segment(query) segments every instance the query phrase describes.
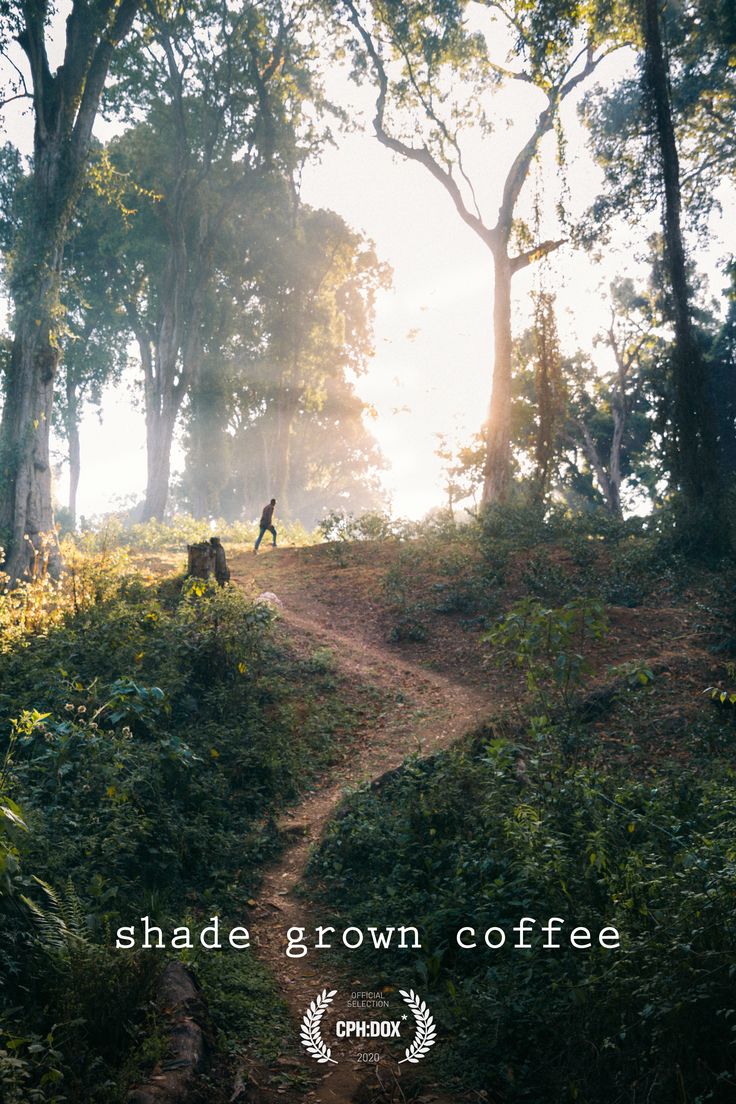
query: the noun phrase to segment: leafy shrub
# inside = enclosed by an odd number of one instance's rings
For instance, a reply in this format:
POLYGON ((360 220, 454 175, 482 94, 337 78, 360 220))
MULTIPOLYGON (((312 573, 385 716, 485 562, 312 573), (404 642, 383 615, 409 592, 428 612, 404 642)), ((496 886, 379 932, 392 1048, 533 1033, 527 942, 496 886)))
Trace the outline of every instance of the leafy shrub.
POLYGON ((356 517, 351 513, 335 509, 319 522, 318 529, 325 541, 379 541, 388 539, 396 535, 396 527, 389 515, 377 512, 368 512, 356 517))
POLYGON ((567 529, 568 519, 566 508, 556 504, 549 505, 533 501, 522 494, 508 502, 501 504, 491 504, 484 507, 480 515, 481 532, 484 540, 506 540, 525 547, 532 547, 540 541, 550 542, 562 537, 567 529))
POLYGON ((428 633, 424 604, 412 596, 411 575, 411 566, 416 556, 415 549, 402 550, 400 557, 386 572, 383 582, 383 589, 392 622, 388 636, 389 641, 398 643, 408 641, 421 642, 428 638, 428 633))
POLYGON ((514 748, 500 740, 487 745, 478 744, 409 763, 377 789, 361 791, 349 798, 312 861, 311 871, 322 894, 327 923, 418 925, 423 949, 399 958, 365 949, 351 953, 350 965, 392 985, 419 979, 447 1042, 435 1049, 444 1077, 454 1072, 459 1087, 507 1103, 568 1099, 610 1104, 641 1098, 656 1104, 668 1104, 675 1099, 728 1102, 734 1073, 732 955, 736 841, 736 791, 733 774, 711 778, 682 772, 648 781, 586 771, 553 771, 534 760, 527 764, 526 785, 519 785, 514 748), (621 949, 545 952, 539 939, 530 950, 486 950, 480 936, 477 951, 460 951, 455 936, 460 927, 499 925, 508 933, 523 914, 542 920, 555 915, 595 931, 612 922, 621 933, 621 949))
POLYGON ((546 551, 540 551, 532 554, 525 565, 520 577, 520 583, 523 590, 549 602, 562 602, 572 597, 575 587, 570 571, 554 561, 546 551))
POLYGON ((592 669, 588 649, 593 642, 602 638, 607 631, 607 621, 602 603, 596 599, 577 598, 558 608, 546 608, 537 598, 525 598, 515 604, 493 629, 482 638, 493 646, 501 662, 514 663, 523 673, 527 689, 533 697, 534 703, 545 715, 544 720, 549 721, 557 709, 571 713, 573 694, 592 669))

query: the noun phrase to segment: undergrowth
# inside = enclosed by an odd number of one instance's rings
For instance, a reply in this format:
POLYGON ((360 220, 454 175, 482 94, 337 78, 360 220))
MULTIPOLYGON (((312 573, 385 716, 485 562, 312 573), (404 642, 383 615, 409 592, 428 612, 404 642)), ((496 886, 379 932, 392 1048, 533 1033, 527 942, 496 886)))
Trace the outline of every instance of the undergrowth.
POLYGON ((351 953, 349 969, 371 979, 371 985, 419 985, 440 1024, 441 1037, 429 1075, 503 1103, 550 1100, 613 1102, 640 1100, 669 1104, 672 1100, 725 1101, 732 1099, 735 1069, 733 966, 733 893, 736 886, 736 794, 733 771, 666 773, 644 781, 586 769, 568 770, 543 755, 528 757, 521 777, 517 750, 510 742, 483 738, 471 745, 407 764, 378 790, 359 791, 348 800, 310 866, 327 922, 360 926, 414 924, 420 929, 422 949, 409 956, 351 953), (530 950, 512 949, 513 927, 523 915, 537 919, 537 929, 551 915, 594 932, 592 950, 544 950, 539 936, 530 950), (614 924, 622 937, 619 951, 598 947, 597 932, 614 924), (507 945, 494 951, 484 946, 483 933, 493 925, 507 932, 507 945), (478 948, 461 951, 455 933, 468 925, 477 931, 478 948))
MULTIPOLYGON (((0 1086, 7 1101, 113 1102, 123 1099, 126 1083, 156 1057, 147 1008, 160 962, 155 953, 114 951, 114 930, 149 914, 162 927, 217 905, 225 916, 242 914, 242 902, 256 892, 261 864, 280 848, 275 816, 333 760, 362 707, 355 688, 347 696, 325 656, 299 658, 273 640, 274 612, 237 588, 171 578, 158 581, 130 571, 121 552, 76 557, 60 587, 44 577, 0 598, 0 873, 0 1023, 0 1086)), ((266 990, 244 987, 239 1016, 245 1026, 262 1018, 266 990)), ((216 1023, 222 1000, 215 1002, 215 1026, 237 1030, 230 1012, 216 1023)))

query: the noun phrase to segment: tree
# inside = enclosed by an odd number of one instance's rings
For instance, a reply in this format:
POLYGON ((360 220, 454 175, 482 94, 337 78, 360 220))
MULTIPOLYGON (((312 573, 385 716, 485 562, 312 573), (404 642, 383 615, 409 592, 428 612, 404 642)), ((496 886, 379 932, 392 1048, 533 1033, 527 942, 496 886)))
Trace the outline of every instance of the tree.
POLYGON ((721 462, 725 478, 733 479, 736 475, 736 262, 732 261, 729 267, 730 287, 727 292, 728 304, 726 317, 715 336, 709 357, 711 366, 714 403, 719 422, 718 430, 721 447, 721 462))
POLYGON ((639 73, 587 98, 584 107, 595 154, 605 173, 606 189, 592 209, 592 222, 598 237, 614 217, 623 216, 639 225, 643 215, 661 213, 662 234, 659 259, 654 262, 661 279, 660 320, 673 328, 667 376, 663 381, 660 431, 667 445, 670 483, 681 491, 684 513, 680 515, 683 542, 717 546, 727 533, 718 519, 724 457, 734 453, 733 424, 716 410, 715 391, 719 366, 713 359, 710 339, 697 295, 698 277, 688 257, 686 231, 697 232, 701 240, 708 233, 708 219, 718 205, 718 188, 724 179, 736 180, 736 158, 730 119, 736 100, 736 81, 730 59, 736 34, 731 0, 717 0, 711 5, 685 0, 681 3, 657 3, 652 0, 629 0, 630 20, 639 57, 639 73))
POLYGON ((669 282, 674 330, 672 369, 674 397, 674 419, 677 442, 676 476, 681 486, 688 513, 688 538, 723 546, 727 528, 720 524, 719 509, 721 484, 716 426, 703 350, 695 331, 690 286, 682 226, 682 201, 679 157, 672 112, 669 69, 662 41, 658 0, 642 0, 641 22, 644 47, 642 70, 643 85, 651 98, 652 129, 656 142, 662 187, 665 260, 669 282))
POLYGON ((169 489, 171 447, 176 423, 199 368, 203 345, 204 306, 216 269, 215 257, 232 209, 246 205, 273 176, 290 179, 305 156, 320 142, 302 112, 306 98, 316 107, 320 95, 305 62, 312 52, 299 32, 306 13, 301 7, 277 0, 255 6, 245 3, 224 6, 204 1, 173 9, 162 3, 154 3, 147 33, 131 43, 117 74, 111 102, 123 115, 131 98, 145 110, 145 116, 109 147, 112 162, 155 197, 131 226, 119 254, 127 316, 140 352, 145 398, 148 471, 144 518, 163 516, 169 489))
POLYGON ((86 404, 91 403, 99 407, 105 386, 119 381, 128 362, 127 338, 122 326, 125 310, 115 295, 115 284, 109 280, 104 258, 106 228, 129 215, 121 205, 120 182, 111 178, 111 168, 103 149, 91 161, 87 186, 79 202, 66 247, 62 291, 65 308, 63 329, 61 333, 62 351, 57 378, 54 423, 67 442, 69 474, 68 523, 73 527, 76 523, 77 495, 81 471, 80 423, 86 404))
MULTIPOLYGON (((27 96, 33 103, 34 127, 32 192, 16 247, 9 281, 13 300, 13 348, 5 382, 5 399, 0 427, 0 541, 6 548, 4 569, 12 579, 27 574, 42 546, 44 533, 54 532, 49 439, 53 410, 54 384, 59 358, 59 328, 62 311, 59 292, 65 242, 84 180, 94 123, 108 71, 116 50, 131 29, 141 0, 74 0, 66 21, 64 62, 52 73, 47 50, 47 35, 54 8, 44 0, 5 7, 0 30, 0 43, 5 50, 10 38, 15 38, 26 57, 30 90, 23 75, 16 95, 27 96)), ((49 564, 58 573, 60 559, 56 548, 49 564)))
POLYGON ((659 401, 656 367, 663 347, 656 328, 656 297, 652 291, 638 292, 629 278, 612 283, 610 321, 594 344, 607 351, 614 368, 593 361, 589 354, 579 351, 572 356, 562 355, 556 331, 553 297, 546 293, 537 293, 532 326, 514 342, 514 389, 512 409, 513 442, 520 470, 529 476, 531 495, 539 500, 551 491, 603 506, 616 518, 622 518, 622 488, 625 482, 652 495, 663 472, 653 460, 651 447, 655 428, 655 406, 659 401))
POLYGON ((622 518, 621 488, 625 475, 632 474, 636 459, 641 454, 651 436, 652 428, 645 383, 647 369, 656 345, 656 306, 653 295, 637 292, 631 279, 626 278, 612 283, 610 320, 606 330, 597 338, 597 344, 608 348, 616 365, 611 373, 601 373, 591 368, 585 358, 578 358, 568 386, 570 393, 568 432, 570 437, 581 449, 595 478, 607 508, 614 517, 622 518))
POLYGON ((467 26, 469 3, 424 2, 398 3, 373 0, 364 12, 356 0, 342 0, 359 46, 356 66, 359 77, 371 66, 378 86, 373 126, 378 140, 390 150, 421 165, 444 187, 460 217, 491 252, 494 272, 494 350, 492 391, 487 425, 483 502, 502 501, 508 493, 511 469, 512 338, 511 316, 513 276, 564 244, 560 238, 541 240, 518 221, 518 206, 532 167, 546 137, 558 126, 562 104, 585 82, 606 55, 610 22, 605 16, 606 6, 557 3, 551 0, 536 4, 486 0, 483 5, 493 20, 485 33, 472 33, 467 26), (505 176, 496 222, 485 221, 476 198, 476 190, 465 168, 460 141, 461 128, 474 122, 488 135, 494 127, 483 106, 488 90, 516 83, 540 93, 541 109, 505 176), (513 35, 513 57, 500 60, 491 56, 487 45, 504 31, 513 35), (389 121, 392 113, 410 117, 408 138, 389 121), (449 91, 465 79, 461 101, 449 91))
POLYGON ((206 338, 202 374, 193 390, 188 410, 186 494, 212 514, 217 494, 251 512, 261 507, 263 494, 278 498, 280 513, 303 519, 314 516, 318 498, 362 494, 370 482, 369 471, 381 463, 374 444, 363 423, 364 404, 356 397, 350 380, 362 372, 372 351, 372 322, 376 291, 388 281, 388 269, 378 261, 372 244, 350 229, 338 215, 294 203, 287 193, 269 192, 258 216, 253 210, 232 222, 228 239, 233 252, 219 272, 217 285, 219 350, 206 338), (248 263, 238 262, 239 243, 248 241, 248 263), (214 436, 214 459, 204 467, 202 462, 214 436), (238 475, 234 497, 230 490, 234 478, 221 465, 228 464, 238 475))
POLYGON ((477 507, 477 494, 482 486, 485 451, 483 436, 480 432, 473 436, 470 444, 458 447, 453 444, 447 435, 438 432, 435 454, 443 463, 444 488, 447 499, 447 507, 451 518, 455 521, 455 508, 458 503, 472 499, 474 507, 477 507))
POLYGON ((562 374, 562 362, 555 310, 555 296, 546 292, 538 292, 535 297, 534 334, 534 358, 537 410, 534 450, 535 469, 533 483, 533 497, 540 503, 544 502, 549 492, 557 450, 556 444, 565 415, 566 397, 562 374))

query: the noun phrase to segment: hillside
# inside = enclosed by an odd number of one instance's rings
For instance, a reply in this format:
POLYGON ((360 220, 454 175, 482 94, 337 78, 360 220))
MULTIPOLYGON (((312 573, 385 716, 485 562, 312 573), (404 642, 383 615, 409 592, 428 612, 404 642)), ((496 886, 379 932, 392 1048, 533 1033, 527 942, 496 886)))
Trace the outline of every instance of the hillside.
MULTIPOLYGON (((724 1057, 716 1012, 724 998, 713 972, 726 958, 727 906, 732 846, 733 720, 729 703, 712 702, 705 688, 729 685, 731 572, 690 566, 647 538, 552 532, 498 534, 474 528, 415 537, 266 550, 230 545, 231 587, 180 594, 182 554, 132 552, 128 568, 105 556, 80 568, 74 604, 49 631, 9 640, 2 658, 5 716, 33 708, 50 715, 19 730, 5 780, 30 826, 30 843, 14 843, 23 868, 62 890, 62 917, 80 901, 97 916, 81 961, 62 943, 33 954, 56 954, 62 976, 95 970, 118 994, 129 1042, 111 1044, 105 1016, 91 1038, 83 998, 69 1042, 89 1055, 72 1076, 60 1041, 58 1065, 68 1100, 125 1100, 126 1084, 166 1068, 167 1034, 136 1011, 158 977, 150 955, 109 953, 104 932, 140 912, 202 926, 213 913, 252 931, 254 954, 187 952, 182 956, 201 983, 217 1041, 209 1072, 194 1079, 206 1099, 377 1101, 413 1099, 519 1101, 566 1086, 572 1098, 618 1101, 633 1079, 650 1085, 652 1100, 666 1100, 676 1065, 691 1086, 718 1086, 710 1073, 724 1057), (401 983, 419 990, 436 1015, 440 1038, 434 1052, 409 1074, 386 1053, 376 1065, 346 1060, 325 1070, 299 1047, 298 1022, 322 989, 339 991, 323 1023, 330 1029, 354 988, 396 994, 401 983), (491 991, 483 961, 451 951, 450 935, 462 923, 518 919, 520 907, 555 915, 568 897, 586 918, 616 918, 627 938, 601 1005, 598 959, 549 964, 533 954, 521 990, 513 959, 498 960, 491 991), (580 1047, 550 1068, 538 1016, 582 1017, 609 1033, 645 999, 632 980, 646 968, 651 978, 646 1003, 662 1012, 638 1040, 630 1032, 593 1062, 580 1047), (287 955, 287 930, 299 927, 311 948, 315 927, 417 923, 428 936, 420 955, 308 950, 302 958, 287 955), (673 997, 681 977, 695 994, 706 1035, 693 1035, 693 1058, 669 1059, 688 1003, 673 997), (106 694, 136 670, 122 745, 106 694), (702 909, 703 874, 708 915, 694 961, 680 960, 684 929, 702 909), (84 750, 85 702, 102 727, 94 760, 84 750), (663 897, 656 909, 644 906, 637 883, 652 870, 663 897), (520 1021, 542 1057, 530 1065, 512 1040, 520 1021), (51 790, 45 774, 63 748, 68 764, 51 790), (502 1064, 482 1041, 492 1029, 505 1043, 502 1064), (103 1091, 93 1070, 102 1046, 108 1071, 103 1091), (147 704, 150 685, 162 687, 164 714, 147 704), (499 985, 511 1001, 506 1011, 487 1002, 499 985), (120 782, 103 745, 126 763, 120 782), (117 848, 114 870, 102 874, 112 840, 117 848), (652 940, 666 916, 672 941, 652 940), (265 591, 278 602, 253 603, 265 591)), ((30 979, 40 961, 25 961, 21 889, 47 908, 27 874, 14 892, 12 969, 30 979)), ((33 1021, 37 1032, 61 1011, 58 990, 48 987, 33 1021)), ((27 1051, 28 1079, 39 1086, 42 1074, 27 1051)), ((591 1027, 590 1054, 602 1044, 591 1027)))

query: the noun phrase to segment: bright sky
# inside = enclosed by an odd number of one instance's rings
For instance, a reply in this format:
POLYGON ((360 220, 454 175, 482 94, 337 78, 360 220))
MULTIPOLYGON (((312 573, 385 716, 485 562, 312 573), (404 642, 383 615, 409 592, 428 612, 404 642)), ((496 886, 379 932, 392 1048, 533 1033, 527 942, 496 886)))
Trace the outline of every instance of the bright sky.
MULTIPOLYGON (((372 89, 357 89, 338 71, 329 90, 363 127, 338 139, 340 144, 304 172, 303 201, 333 209, 375 241, 380 258, 393 266, 393 288, 381 294, 377 305, 375 355, 357 388, 379 415, 369 423, 389 464, 383 482, 395 513, 417 518, 442 501, 441 466, 434 454, 438 431, 466 442, 485 419, 490 392, 492 357, 492 274, 490 253, 456 214, 447 194, 422 166, 404 162, 382 147, 371 134, 372 89)), ((82 470, 78 513, 90 515, 114 508, 117 499, 141 495, 145 485, 145 444, 143 415, 133 381, 105 395, 102 419, 91 410, 82 424, 82 470)), ((591 348, 593 335, 606 319, 605 289, 614 275, 646 276, 646 269, 637 263, 631 242, 621 237, 602 265, 564 248, 552 260, 545 278, 558 295, 561 331, 568 347, 591 348)), ((504 100, 502 115, 511 121, 486 140, 470 134, 465 152, 486 221, 492 223, 505 172, 520 143, 528 136, 541 99, 517 82, 504 100)), ((582 209, 596 193, 599 175, 590 161, 572 100, 564 111, 569 138, 570 186, 574 209, 582 209)), ((529 292, 538 276, 531 269, 514 277, 516 328, 525 326, 529 292)), ((31 119, 17 111, 8 113, 8 129, 14 141, 29 149, 31 119)), ((604 63, 597 76, 601 80, 621 72, 627 60, 621 55, 604 63)), ((556 173, 550 149, 539 181, 554 188, 556 173)), ((56 492, 63 503, 66 478, 63 470, 56 492)), ((709 265, 719 256, 720 244, 715 243, 709 265)), ((635 235, 640 248, 647 233, 635 235)))

